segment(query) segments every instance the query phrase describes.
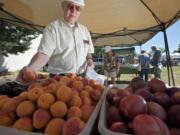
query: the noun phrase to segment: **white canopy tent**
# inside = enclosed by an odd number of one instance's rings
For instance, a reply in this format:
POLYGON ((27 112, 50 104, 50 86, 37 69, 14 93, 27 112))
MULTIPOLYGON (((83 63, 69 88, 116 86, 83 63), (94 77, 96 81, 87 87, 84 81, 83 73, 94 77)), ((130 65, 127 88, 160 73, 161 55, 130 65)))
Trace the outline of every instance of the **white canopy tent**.
MULTIPOLYGON (((167 57, 167 60, 170 61, 170 57, 167 37, 166 32, 166 28, 170 26, 180 18, 180 0, 86 0, 86 6, 81 16, 80 21, 81 23, 86 25, 90 31, 92 35, 93 41, 95 46, 101 47, 105 45, 117 46, 128 46, 141 45, 151 38, 161 30, 164 34, 164 38, 167 57)), ((42 31, 45 26, 50 22, 62 16, 62 12, 60 4, 60 0, 0 0, 0 21, 8 22, 17 25, 38 31, 42 31)), ((174 79, 173 75, 172 68, 170 67, 173 80, 174 85, 174 79)), ((167 66, 168 70, 168 77, 170 78, 169 70, 169 66, 167 66)))
MULTIPOLYGON (((131 45, 140 45, 142 44, 154 36, 157 32, 162 31, 170 25, 174 23, 180 16, 180 0, 86 0, 86 6, 84 10, 80 19, 81 23, 86 25, 89 29, 92 34, 92 36, 95 46, 114 45, 130 46, 131 45)), ((42 31, 43 27, 44 27, 50 22, 62 16, 61 8, 60 4, 60 0, 0 0, 1 5, 0 16, 0 20, 6 21, 18 25, 36 30, 42 31)))

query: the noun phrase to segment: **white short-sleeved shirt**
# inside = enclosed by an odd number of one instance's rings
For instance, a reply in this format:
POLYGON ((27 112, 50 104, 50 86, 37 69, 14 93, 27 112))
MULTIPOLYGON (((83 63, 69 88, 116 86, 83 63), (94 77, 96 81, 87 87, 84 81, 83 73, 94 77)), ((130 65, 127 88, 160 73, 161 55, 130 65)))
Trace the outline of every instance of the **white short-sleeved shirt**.
POLYGON ((74 29, 66 22, 63 20, 56 20, 48 25, 45 29, 39 46, 38 51, 39 52, 43 53, 49 56, 48 68, 48 72, 53 74, 66 73, 82 73, 84 68, 83 66, 85 65, 86 57, 88 53, 94 53, 94 47, 91 38, 90 34, 86 27, 78 23, 76 24, 74 29))

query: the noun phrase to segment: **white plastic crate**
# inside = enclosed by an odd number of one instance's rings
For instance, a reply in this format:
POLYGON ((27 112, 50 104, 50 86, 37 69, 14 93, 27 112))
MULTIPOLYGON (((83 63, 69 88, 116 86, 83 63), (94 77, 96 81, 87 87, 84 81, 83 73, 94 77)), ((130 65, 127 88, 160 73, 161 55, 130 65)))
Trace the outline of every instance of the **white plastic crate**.
POLYGON ((113 87, 122 88, 124 88, 128 86, 125 84, 117 84, 115 85, 109 85, 107 89, 103 100, 102 103, 100 114, 98 126, 99 133, 102 135, 131 135, 129 134, 120 133, 109 131, 111 130, 107 129, 106 122, 106 113, 107 105, 106 96, 107 92, 113 87))
MULTIPOLYGON (((105 97, 106 89, 105 89, 101 97, 101 98, 97 104, 94 110, 86 124, 84 128, 78 135, 89 135, 92 129, 96 119, 100 110, 103 99, 105 97)), ((21 131, 14 128, 7 127, 1 126, 0 127, 0 135, 44 135, 41 133, 31 132, 21 131)))

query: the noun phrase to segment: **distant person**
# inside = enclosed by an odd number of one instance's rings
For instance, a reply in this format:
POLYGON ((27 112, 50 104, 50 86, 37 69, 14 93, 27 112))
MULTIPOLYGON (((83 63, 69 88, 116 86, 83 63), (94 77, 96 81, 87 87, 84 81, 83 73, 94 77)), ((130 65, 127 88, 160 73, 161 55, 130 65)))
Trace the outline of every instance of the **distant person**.
POLYGON ((143 51, 142 49, 141 54, 138 59, 138 61, 140 65, 141 69, 139 73, 139 76, 147 82, 148 80, 149 67, 150 61, 149 55, 148 55, 144 49, 143 51))
POLYGON ((161 59, 162 55, 161 51, 156 48, 156 46, 152 46, 151 48, 153 52, 153 56, 151 62, 152 65, 154 69, 154 75, 155 77, 160 79, 161 77, 161 59))
POLYGON ((105 76, 110 77, 111 77, 112 83, 115 84, 116 82, 117 73, 118 67, 118 62, 117 58, 118 59, 115 53, 113 53, 110 46, 106 46, 105 49, 104 59, 103 68, 105 76))

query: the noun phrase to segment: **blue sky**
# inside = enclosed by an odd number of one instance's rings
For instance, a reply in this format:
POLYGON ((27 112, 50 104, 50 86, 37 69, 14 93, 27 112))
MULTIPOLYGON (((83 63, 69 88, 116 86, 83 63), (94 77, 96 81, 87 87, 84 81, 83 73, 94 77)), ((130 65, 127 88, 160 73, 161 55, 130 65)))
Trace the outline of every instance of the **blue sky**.
MULTIPOLYGON (((169 27, 166 32, 167 32, 168 41, 170 53, 174 52, 173 51, 178 49, 180 42, 180 20, 178 21, 169 27)), ((154 36, 154 37, 144 44, 142 45, 142 49, 147 50, 145 51, 150 52, 152 44, 153 45, 157 45, 158 49, 159 47, 161 48, 165 48, 164 43, 164 39, 163 32, 159 32, 159 33, 154 36)), ((134 47, 136 48, 136 52, 139 53, 140 53, 140 47, 134 47)))

